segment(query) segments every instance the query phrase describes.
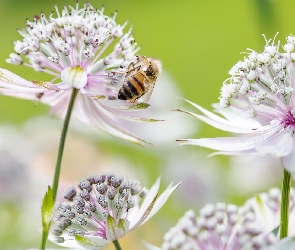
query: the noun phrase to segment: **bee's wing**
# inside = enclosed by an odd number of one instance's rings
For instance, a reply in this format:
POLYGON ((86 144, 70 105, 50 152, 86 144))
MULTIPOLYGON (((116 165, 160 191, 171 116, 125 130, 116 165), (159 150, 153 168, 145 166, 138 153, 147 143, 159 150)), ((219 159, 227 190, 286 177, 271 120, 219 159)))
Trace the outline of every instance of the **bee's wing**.
POLYGON ((155 85, 156 79, 152 82, 150 82, 149 86, 148 86, 146 91, 144 95, 142 97, 142 102, 148 102, 151 96, 155 85))

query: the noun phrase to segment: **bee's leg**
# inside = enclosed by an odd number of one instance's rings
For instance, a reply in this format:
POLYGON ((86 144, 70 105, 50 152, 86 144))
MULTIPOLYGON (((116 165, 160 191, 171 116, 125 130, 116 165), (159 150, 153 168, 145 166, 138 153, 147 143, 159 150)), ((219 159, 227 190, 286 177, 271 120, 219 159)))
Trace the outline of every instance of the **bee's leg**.
POLYGON ((141 65, 139 65, 139 66, 131 68, 130 70, 128 66, 129 71, 128 69, 126 72, 126 78, 128 76, 133 72, 139 71, 141 69, 141 65))

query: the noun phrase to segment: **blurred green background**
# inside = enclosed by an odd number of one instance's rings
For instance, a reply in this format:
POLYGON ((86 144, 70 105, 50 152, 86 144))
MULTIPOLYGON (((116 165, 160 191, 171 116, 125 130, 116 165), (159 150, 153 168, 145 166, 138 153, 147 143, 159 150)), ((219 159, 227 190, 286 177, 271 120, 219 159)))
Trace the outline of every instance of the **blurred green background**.
MULTIPOLYGON (((269 39, 279 32, 277 39, 284 43, 286 35, 295 34, 294 19, 295 2, 291 0, 223 0, 167 0, 155 1, 110 0, 102 1, 90 1, 95 8, 105 5, 105 14, 110 14, 118 10, 117 22, 123 24, 127 19, 132 26, 135 39, 141 47, 140 54, 159 58, 163 63, 164 70, 170 74, 177 83, 181 91, 180 95, 209 109, 212 103, 218 102, 219 91, 223 81, 228 77, 227 73, 234 64, 244 56, 240 52, 246 52, 247 47, 261 52, 265 43, 262 33, 269 39)), ((0 0, 1 41, 0 58, 0 67, 5 68, 27 79, 49 80, 49 78, 26 67, 7 64, 5 60, 13 50, 12 42, 21 38, 15 28, 23 28, 26 17, 31 19, 42 10, 48 15, 53 11, 56 3, 60 8, 65 4, 76 5, 74 0, 53 1, 45 0, 0 0)), ((173 140, 167 147, 145 148, 137 147, 127 143, 103 137, 98 144, 106 154, 123 157, 139 168, 146 178, 144 185, 150 186, 158 175, 162 175, 166 186, 173 179, 169 178, 169 167, 162 162, 168 162, 171 152, 176 152, 184 159, 172 168, 185 168, 187 157, 199 154, 204 158, 209 151, 198 148, 181 148, 174 145, 173 140)), ((198 196, 188 204, 178 198, 177 191, 175 195, 155 217, 152 221, 146 224, 146 229, 138 229, 123 239, 123 245, 131 249, 142 249, 141 239, 160 246, 162 236, 169 227, 174 225, 183 212, 191 207, 197 209, 204 205, 198 201, 198 196), (160 221, 161 225, 155 235, 154 231, 160 221)), ((0 236, 0 249, 37 248, 39 244, 38 239, 38 229, 32 233, 32 238, 22 237, 22 231, 27 227, 18 220, 20 211, 15 204, 2 201, 0 208, 0 218, 5 218, 10 228, 2 228, 0 236)), ((0 96, 0 120, 2 124, 15 124, 20 126, 30 118, 41 115, 45 115, 49 112, 49 108, 40 104, 35 106, 33 102, 0 96)), ((220 200, 241 204, 247 197, 229 189, 222 179, 227 170, 230 161, 229 157, 217 157, 203 162, 204 168, 213 162, 216 166, 216 177, 219 181, 218 192, 223 196, 206 197, 206 201, 214 202, 220 200)), ((193 138, 222 136, 227 134, 200 123, 200 129, 189 136, 193 138)), ((196 160, 196 167, 201 164, 196 160)), ((279 178, 274 182, 280 184, 279 178)), ((107 249, 114 248, 110 245, 107 249)), ((81 7, 84 2, 80 1, 81 7)), ((190 106, 186 108, 193 110, 190 106)))

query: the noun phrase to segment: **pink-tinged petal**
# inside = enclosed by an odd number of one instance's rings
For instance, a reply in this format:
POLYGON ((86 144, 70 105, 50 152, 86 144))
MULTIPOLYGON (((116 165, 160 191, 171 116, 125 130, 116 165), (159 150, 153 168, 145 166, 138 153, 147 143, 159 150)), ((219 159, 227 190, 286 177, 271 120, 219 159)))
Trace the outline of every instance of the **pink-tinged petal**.
POLYGON ((246 126, 250 128, 257 128, 261 127, 261 125, 256 119, 249 117, 249 116, 245 111, 241 109, 236 107, 230 106, 226 108, 221 107, 219 104, 215 103, 216 104, 212 104, 213 107, 216 112, 220 114, 229 121, 235 124, 243 127, 246 126))
POLYGON ((63 82, 59 83, 55 85, 61 90, 64 90, 70 88, 70 86, 63 82))
POLYGON ((87 97, 81 97, 81 101, 77 102, 81 105, 78 109, 79 115, 75 115, 79 120, 81 112, 84 113, 84 120, 81 121, 87 122, 96 126, 104 132, 114 136, 119 137, 124 139, 141 145, 143 143, 149 143, 145 141, 144 141, 122 128, 122 126, 118 123, 110 118, 109 116, 105 114, 105 109, 104 111, 100 110, 103 108, 98 103, 92 100, 87 97))
POLYGON ((261 133, 257 135, 252 136, 234 137, 209 138, 195 139, 177 140, 181 142, 181 145, 189 145, 205 147, 210 148, 216 150, 229 151, 236 152, 241 151, 250 150, 256 147, 258 144, 268 140, 274 135, 275 135, 281 130, 281 126, 272 126, 274 127, 269 127, 269 130, 263 133, 261 133))
POLYGON ((285 169, 292 175, 293 179, 295 179, 295 156, 294 143, 294 139, 293 142, 293 147, 291 153, 289 155, 282 157, 282 163, 285 169))
POLYGON ((181 183, 180 181, 179 183, 173 186, 172 187, 172 182, 165 190, 157 199, 151 211, 145 219, 141 224, 145 223, 147 221, 158 212, 161 208, 166 202, 167 200, 170 196, 178 187, 181 183))
POLYGON ((148 192, 140 208, 136 214, 136 215, 131 221, 130 228, 134 228, 134 225, 137 224, 140 219, 146 211, 155 198, 157 196, 160 185, 160 182, 161 178, 158 178, 155 182, 151 188, 148 192))
POLYGON ((115 115, 125 120, 140 122, 153 122, 162 121, 164 120, 160 120, 149 118, 147 118, 141 117, 137 115, 133 112, 121 111, 119 111, 115 109, 113 109, 107 106, 104 106, 105 109, 114 115, 115 115))
POLYGON ((50 113, 53 115, 55 115, 63 119, 67 110, 68 105, 72 89, 68 89, 70 90, 62 90, 58 92, 50 92, 44 93, 40 99, 40 102, 44 104, 48 105, 52 107, 50 113))
POLYGON ((17 85, 19 87, 24 87, 30 89, 30 88, 35 89, 41 89, 54 90, 58 90, 58 87, 57 87, 53 84, 49 82, 37 81, 30 81, 26 80, 15 74, 7 70, 3 69, 0 68, 0 87, 8 87, 12 89, 17 89, 17 85))
MULTIPOLYGON (((202 112, 203 114, 209 118, 209 119, 218 123, 221 123, 230 127, 244 129, 247 131, 248 130, 255 129, 260 127, 262 126, 258 123, 254 124, 252 123, 248 124, 250 123, 242 124, 241 126, 241 122, 236 123, 238 124, 233 124, 233 122, 231 121, 229 121, 211 112, 192 102, 188 100, 184 99, 184 100, 192 105, 202 112), (251 126, 256 125, 253 127, 251 126)), ((242 120, 244 120, 244 117, 242 117, 242 120)), ((229 132, 231 132, 230 130, 229 132)))
POLYGON ((40 95, 41 96, 45 93, 55 93, 58 89, 54 84, 46 82, 36 81, 28 81, 20 77, 9 71, 4 69, 0 69, 0 93, 4 95, 20 98, 32 100, 38 100, 40 95))
POLYGON ((125 101, 119 100, 103 100, 99 103, 104 107, 110 107, 108 108, 124 111, 139 110, 148 108, 150 105, 146 103, 130 103, 125 101))
POLYGON ((268 139, 261 143, 259 143, 256 147, 256 151, 257 149, 258 153, 265 154, 269 153, 274 155, 278 157, 286 156, 286 155, 290 154, 293 149, 293 133, 291 130, 285 129, 282 127, 278 134, 275 134, 272 138, 268 139))
POLYGON ((78 244, 84 248, 92 250, 95 249, 101 249, 101 248, 106 246, 107 245, 112 241, 104 239, 103 239, 96 236, 84 236, 76 235, 75 238, 78 244))
POLYGON ((174 109, 177 111, 183 112, 193 116, 206 123, 214 127, 224 131, 236 133, 251 133, 259 127, 248 128, 250 127, 245 128, 240 126, 239 124, 235 125, 236 124, 231 123, 224 119, 220 117, 218 117, 224 120, 220 121, 219 119, 214 120, 206 116, 196 114, 192 112, 187 111, 180 109, 174 109))
POLYGON ((5 86, 5 87, 9 86, 6 84, 10 84, 12 89, 13 87, 14 86, 20 86, 28 88, 36 88, 37 86, 32 82, 28 81, 13 73, 7 70, 3 69, 0 68, 0 87, 5 86))
POLYGON ((273 119, 276 119, 274 118, 279 117, 284 116, 284 115, 286 111, 280 110, 277 108, 273 108, 269 106, 264 105, 260 104, 262 105, 255 106, 255 110, 259 115, 264 114, 264 116, 269 117, 273 119))

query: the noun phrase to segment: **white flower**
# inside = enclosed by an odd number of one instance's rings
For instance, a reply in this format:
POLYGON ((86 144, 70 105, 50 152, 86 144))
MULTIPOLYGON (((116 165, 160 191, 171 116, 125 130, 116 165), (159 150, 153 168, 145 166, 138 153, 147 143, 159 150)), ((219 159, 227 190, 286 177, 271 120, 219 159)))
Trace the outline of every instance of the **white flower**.
POLYGON ((219 116, 204 109, 196 104, 189 102, 205 115, 196 114, 182 110, 215 127, 222 130, 243 135, 241 137, 209 138, 181 140, 183 145, 193 145, 205 147, 220 151, 215 154, 244 155, 272 154, 281 158, 286 169, 295 177, 295 167, 294 163, 295 157, 294 142, 295 120, 295 95, 294 91, 295 83, 294 62, 294 37, 289 35, 281 53, 279 50, 279 42, 277 46, 272 42, 268 41, 263 52, 258 53, 252 50, 244 60, 237 63, 229 72, 230 78, 224 84, 221 90, 220 107, 215 106, 217 112, 224 116, 225 118, 219 116))
POLYGON ((158 193, 160 182, 159 178, 148 192, 146 188, 141 188, 139 181, 131 180, 126 180, 121 176, 117 174, 103 174, 88 178, 78 184, 79 188, 71 187, 65 192, 64 197, 67 201, 59 205, 55 214, 52 227, 52 236, 49 238, 62 246, 73 248, 81 246, 88 249, 98 249, 106 245, 110 242, 122 237, 151 218, 164 204, 173 191, 180 185, 178 184, 173 187, 171 183, 159 197, 158 193), (139 200, 143 197, 143 202, 139 206, 139 200))
POLYGON ((132 121, 155 121, 133 113, 150 105, 143 103, 131 103, 127 101, 118 100, 118 92, 125 78, 128 66, 138 60, 136 53, 139 49, 132 35, 131 29, 126 33, 122 32, 128 22, 120 25, 115 22, 117 11, 112 18, 103 14, 104 9, 99 10, 94 8, 87 2, 81 9, 77 1, 76 7, 64 7, 60 12, 56 6, 55 17, 53 13, 48 17, 41 13, 40 18, 36 16, 32 22, 26 20, 26 28, 18 31, 23 39, 14 43, 16 54, 11 54, 7 62, 17 65, 22 65, 30 67, 37 71, 44 72, 53 76, 51 82, 35 81, 28 81, 4 69, 0 69, 0 94, 38 101, 52 107, 50 113, 64 117, 67 109, 71 94, 73 90, 78 91, 72 114, 84 123, 93 124, 105 132, 137 143, 143 141, 122 127, 121 119, 132 121))

